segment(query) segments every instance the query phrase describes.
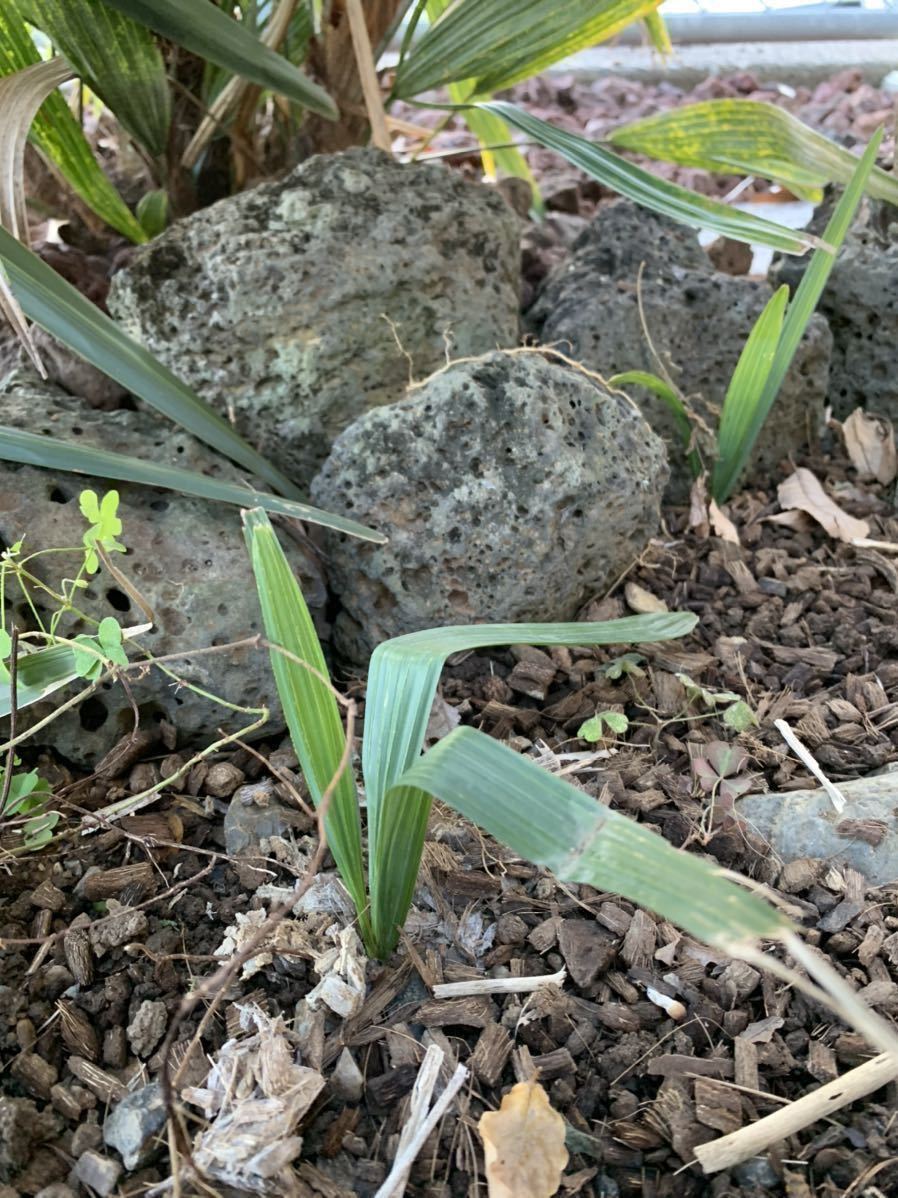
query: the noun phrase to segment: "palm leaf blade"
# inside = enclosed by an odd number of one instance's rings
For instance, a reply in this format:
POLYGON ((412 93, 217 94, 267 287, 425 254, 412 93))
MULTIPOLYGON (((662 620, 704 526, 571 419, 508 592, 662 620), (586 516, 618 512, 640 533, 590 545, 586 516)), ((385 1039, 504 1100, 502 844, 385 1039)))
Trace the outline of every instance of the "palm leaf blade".
POLYGON ((459 728, 449 734, 408 771, 404 779, 448 804, 523 857, 551 869, 561 880, 584 883, 621 895, 660 914, 706 942, 727 949, 742 942, 783 936, 790 924, 772 907, 723 877, 717 869, 693 855, 676 850, 657 833, 608 808, 484 734, 470 728, 459 728))

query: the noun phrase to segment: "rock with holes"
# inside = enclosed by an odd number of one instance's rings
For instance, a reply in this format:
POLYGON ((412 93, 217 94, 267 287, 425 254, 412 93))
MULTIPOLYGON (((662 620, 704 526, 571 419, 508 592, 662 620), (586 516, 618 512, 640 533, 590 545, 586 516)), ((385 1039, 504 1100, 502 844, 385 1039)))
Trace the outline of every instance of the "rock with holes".
POLYGON ((344 607, 335 626, 338 648, 354 662, 362 663, 378 642, 399 634, 432 626, 492 621, 571 620, 584 600, 610 582, 643 548, 656 527, 668 467, 663 446, 629 399, 601 388, 591 377, 535 353, 497 353, 452 366, 401 401, 366 414, 340 437, 311 488, 316 500, 341 513, 365 513, 366 520, 391 531, 388 545, 372 546, 333 537, 329 546, 330 579, 344 607))
MULTIPOLYGON (((0 468, 0 537, 6 546, 25 536, 28 551, 80 545, 86 524, 79 511, 78 496, 81 489, 118 490, 126 555, 115 555, 115 564, 138 590, 154 615, 154 629, 136 642, 157 656, 185 652, 185 658, 168 664, 184 680, 232 703, 253 707, 277 702, 265 653, 248 648, 190 657, 190 651, 245 638, 260 631, 261 619, 243 539, 238 509, 170 492, 2 462, 0 468)), ((153 415, 125 410, 103 413, 22 371, 0 386, 0 423, 237 481, 241 473, 188 435, 153 415)), ((208 742, 217 726, 238 730, 254 718, 217 705, 154 669, 144 677, 132 676, 129 685, 144 728, 154 729, 162 717, 175 726, 180 743, 208 742)), ((41 735, 60 755, 91 766, 133 725, 133 711, 123 685, 109 683, 75 709, 62 714, 41 735)), ((145 622, 139 607, 107 572, 100 570, 78 600, 96 620, 110 614, 126 626, 145 622)), ((323 608, 325 593, 317 568, 299 547, 284 536, 285 548, 315 611, 323 608)), ((77 569, 78 552, 66 557, 51 555, 34 563, 35 574, 56 585, 77 569)), ((20 716, 32 722, 50 712, 56 703, 28 707, 20 716)), ((33 627, 33 617, 18 598, 14 609, 20 628, 33 627)), ((63 625, 69 634, 89 630, 76 621, 63 625)))
POLYGON ((458 357, 518 343, 519 220, 496 191, 466 181, 440 164, 404 166, 374 148, 310 158, 285 178, 235 195, 180 221, 153 242, 135 251, 128 267, 113 278, 108 307, 124 328, 236 423, 237 429, 299 485, 306 487, 339 432, 367 409, 396 399, 412 374, 423 377, 444 364, 448 343, 458 357))
MULTIPOLYGON (((708 449, 712 439, 703 434, 702 425, 716 433, 718 415, 734 368, 756 319, 773 292, 767 283, 716 272, 690 231, 624 200, 601 208, 592 225, 575 241, 570 258, 549 275, 527 319, 544 343, 557 346, 606 378, 631 369, 659 373, 658 357, 698 416, 698 444, 708 449)), ((804 447, 821 430, 832 340, 824 319, 814 316, 754 450, 750 471, 765 476, 786 456, 804 447)), ((651 424, 667 441, 671 463, 671 495, 681 498, 690 482, 682 440, 669 410, 657 397, 640 388, 629 388, 651 424)))
MULTIPOLYGON (((898 217, 895 208, 886 205, 867 207, 857 227, 850 232, 835 261, 818 307, 829 324, 833 338, 828 397, 836 417, 845 418, 858 406, 893 420, 898 420, 898 380, 894 364, 894 348, 898 331, 898 223, 889 223, 898 217)), ((807 265, 806 259, 783 258, 777 269, 779 279, 796 287, 807 265)))

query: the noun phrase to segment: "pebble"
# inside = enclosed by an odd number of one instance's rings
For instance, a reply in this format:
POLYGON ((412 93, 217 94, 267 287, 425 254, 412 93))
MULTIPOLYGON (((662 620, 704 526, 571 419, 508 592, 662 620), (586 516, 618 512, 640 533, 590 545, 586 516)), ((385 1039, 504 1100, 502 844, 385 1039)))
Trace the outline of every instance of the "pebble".
POLYGON ((212 765, 205 777, 203 788, 209 795, 219 799, 229 798, 240 785, 245 781, 245 776, 242 770, 227 761, 212 765))
POLYGON ((767 1157, 755 1157, 736 1166, 733 1170, 733 1176, 742 1187, 778 1187, 781 1179, 767 1157))
POLYGON ((166 1113, 161 1086, 157 1083, 153 1083, 129 1094, 113 1108, 104 1122, 102 1134, 106 1145, 116 1150, 122 1157, 126 1170, 131 1171, 145 1164, 151 1153, 154 1139, 165 1125, 166 1113))
POLYGON ((114 1190, 122 1171, 122 1166, 115 1161, 90 1150, 83 1153, 76 1162, 74 1169, 74 1175, 83 1185, 103 1198, 107 1198, 114 1190))
POLYGON ((361 1100, 364 1083, 364 1078, 348 1048, 344 1048, 341 1053, 336 1066, 330 1080, 330 1088, 334 1094, 349 1103, 357 1103, 361 1100))
POLYGON ((103 1133, 98 1124, 85 1122, 76 1127, 72 1137, 71 1150, 72 1156, 79 1157, 89 1150, 100 1148, 103 1138, 103 1133))
POLYGON ((144 1000, 138 1008, 127 1029, 128 1040, 135 1055, 144 1059, 150 1056, 165 1033, 168 1020, 168 1012, 164 1002, 157 1000, 144 1000))

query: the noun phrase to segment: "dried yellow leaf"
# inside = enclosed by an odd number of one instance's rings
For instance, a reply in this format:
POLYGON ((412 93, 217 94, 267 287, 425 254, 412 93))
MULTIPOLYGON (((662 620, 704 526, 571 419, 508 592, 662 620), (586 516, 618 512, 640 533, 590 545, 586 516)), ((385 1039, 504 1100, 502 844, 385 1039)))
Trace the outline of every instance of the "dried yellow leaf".
POLYGON ((551 1198, 559 1188, 563 1171, 568 1161, 568 1154, 564 1146, 565 1128, 563 1118, 551 1107, 547 1093, 538 1082, 517 1083, 503 1099, 499 1111, 485 1113, 479 1121, 478 1128, 484 1144, 485 1163, 489 1198, 551 1198))

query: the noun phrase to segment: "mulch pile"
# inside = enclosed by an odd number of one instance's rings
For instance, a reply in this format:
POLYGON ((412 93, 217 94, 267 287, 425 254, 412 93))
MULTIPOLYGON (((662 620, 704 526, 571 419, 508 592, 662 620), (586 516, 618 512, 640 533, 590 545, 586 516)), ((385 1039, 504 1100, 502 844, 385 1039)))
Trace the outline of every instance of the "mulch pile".
MULTIPOLYGON (((471 1069, 470 1085, 412 1170, 412 1193, 428 1197, 473 1193, 481 1158, 475 1122, 514 1081, 536 1070, 568 1125, 571 1159, 563 1193, 618 1195, 888 1194, 898 1182, 898 1131, 888 1091, 808 1129, 763 1157, 710 1180, 690 1164, 695 1145, 751 1121, 873 1055, 868 1045, 816 1003, 744 963, 731 962, 615 896, 557 883, 445 812, 435 810, 408 939, 389 963, 368 965, 369 996, 349 1020, 309 1013, 303 999, 316 983, 309 952, 274 956, 273 965, 231 986, 200 1042, 210 1058, 239 1027, 238 1002, 252 1001, 297 1029, 305 1063, 330 1075, 346 1046, 365 1079, 360 1093, 347 1098, 344 1078, 329 1081, 304 1121, 298 1194, 373 1194, 386 1175, 418 1065, 429 1042, 471 1069), (529 995, 434 999, 435 982, 568 970, 566 986, 529 995), (682 1004, 676 1020, 647 996, 647 987, 682 1004)), ((691 702, 677 674, 744 695, 761 722, 738 737, 757 791, 812 784, 771 726, 773 718, 787 718, 835 781, 865 774, 898 757, 898 638, 894 618, 898 577, 890 558, 831 541, 822 530, 802 532, 764 521, 777 505, 763 492, 747 491, 730 505, 743 545, 691 533, 684 510, 667 511, 666 529, 609 595, 595 597, 582 614, 592 620, 626 614, 625 582, 701 619, 692 637, 644 649, 640 673, 606 677, 613 650, 530 650, 470 655, 447 668, 441 694, 466 720, 556 765, 597 798, 653 825, 670 842, 706 854, 775 888, 795 919, 877 1010, 889 1017, 898 1009, 898 923, 890 890, 865 893, 861 876, 809 860, 783 866, 711 803, 691 766, 713 740, 733 739, 714 714, 691 702), (630 719, 628 734, 597 759, 575 733, 596 710, 621 709, 630 719)), ((242 751, 192 770, 183 789, 114 828, 11 867, 0 878, 0 935, 4 940, 0 1174, 22 1195, 64 1180, 84 1153, 116 1161, 100 1138, 104 1114, 131 1087, 160 1076, 163 1040, 183 995, 218 963, 213 956, 237 916, 268 905, 247 883, 291 884, 313 828, 297 820, 297 856, 260 874, 224 854, 221 816, 233 791, 268 774, 258 759, 242 751)), ((138 791, 178 764, 174 743, 165 761, 139 745, 73 790, 66 767, 45 756, 45 772, 83 810, 138 791)), ((880 540, 898 540, 898 519, 881 488, 860 486, 839 457, 808 463, 880 540)), ((162 1141, 155 1160, 119 1180, 122 1194, 142 1194, 169 1174, 162 1141)), ((177 1030, 175 1060, 184 1059, 203 1008, 177 1030)), ((300 920, 309 944, 319 943, 333 915, 300 920)), ((187 1080, 199 1085, 207 1067, 195 1052, 187 1080)), ((268 744, 282 781, 290 753, 268 744)))

